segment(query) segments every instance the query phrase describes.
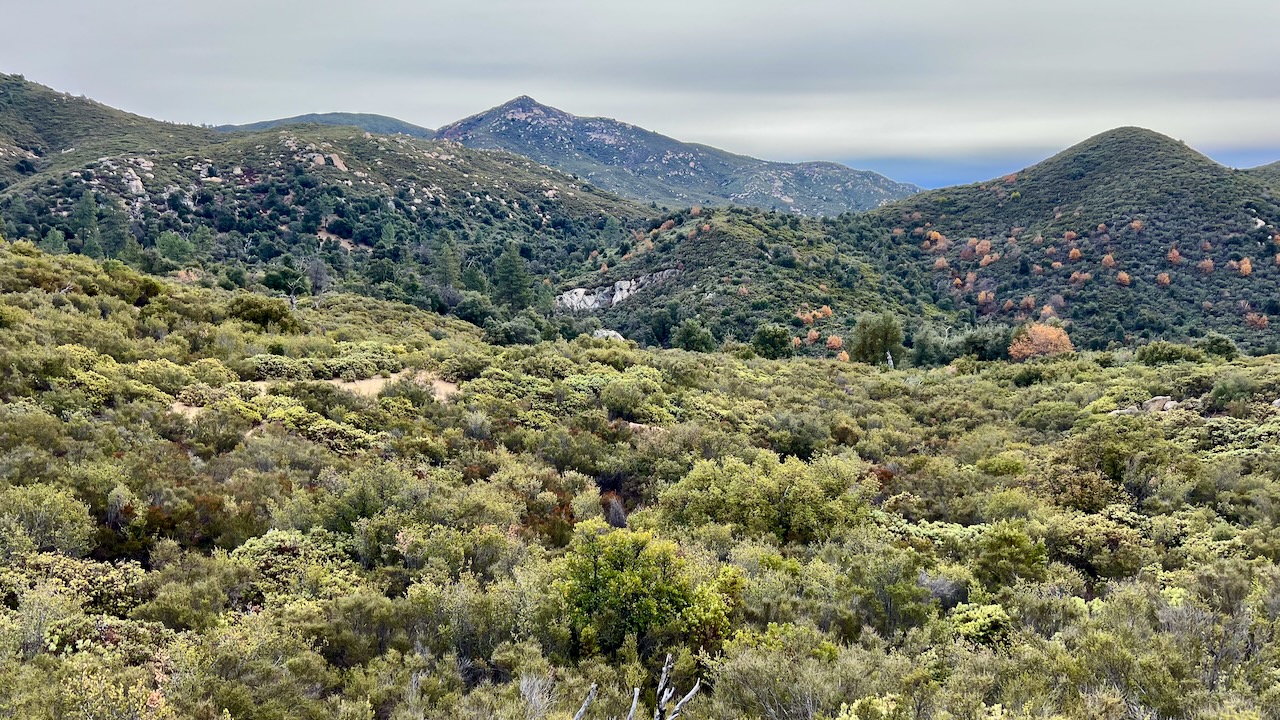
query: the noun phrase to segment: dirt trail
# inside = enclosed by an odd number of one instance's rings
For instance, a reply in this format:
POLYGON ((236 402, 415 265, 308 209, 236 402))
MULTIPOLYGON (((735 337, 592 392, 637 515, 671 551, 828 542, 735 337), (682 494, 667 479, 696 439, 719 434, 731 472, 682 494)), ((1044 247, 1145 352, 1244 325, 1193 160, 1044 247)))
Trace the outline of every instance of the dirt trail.
MULTIPOLYGON (((362 397, 375 397, 388 385, 398 380, 412 376, 417 383, 431 385, 436 402, 447 403, 460 391, 457 384, 443 380, 426 371, 405 370, 392 374, 388 377, 376 377, 352 381, 337 379, 330 379, 324 381, 340 389, 362 397)), ((190 419, 195 419, 204 408, 176 402, 169 407, 171 411, 182 415, 190 419)), ((252 383, 262 392, 285 381, 277 380, 257 381, 252 383)))

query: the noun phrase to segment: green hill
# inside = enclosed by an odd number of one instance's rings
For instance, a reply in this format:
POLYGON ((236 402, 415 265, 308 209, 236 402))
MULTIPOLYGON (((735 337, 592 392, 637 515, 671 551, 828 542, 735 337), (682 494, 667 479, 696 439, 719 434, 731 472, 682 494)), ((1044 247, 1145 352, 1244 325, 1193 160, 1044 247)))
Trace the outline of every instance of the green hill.
POLYGON ((336 113, 314 113, 279 119, 238 125, 222 125, 212 128, 220 132, 253 132, 272 129, 285 126, 313 124, 331 126, 353 126, 374 134, 391 135, 400 134, 418 138, 429 139, 434 137, 434 131, 387 116, 362 113, 336 113))
POLYGON ((956 307, 974 315, 1012 323, 1042 314, 1045 307, 1073 325, 1073 333, 1090 346, 1157 336, 1189 337, 1217 328, 1249 342, 1273 342, 1274 332, 1261 325, 1279 312, 1280 266, 1277 262, 1280 195, 1251 172, 1227 169, 1172 138, 1138 128, 1120 128, 1092 138, 1030 168, 990 182, 926 192, 873 213, 882 230, 873 243, 893 243, 913 257, 912 273, 926 268, 936 291, 949 295, 956 307))
POLYGON ((1265 183, 1270 185, 1276 192, 1280 193, 1280 161, 1248 170, 1247 172, 1265 183))
POLYGON ((121 152, 161 152, 176 148, 195 149, 216 140, 217 133, 193 126, 165 123, 118 110, 82 97, 76 97, 27 81, 20 76, 0 74, 0 190, 40 171, 66 169, 121 152))

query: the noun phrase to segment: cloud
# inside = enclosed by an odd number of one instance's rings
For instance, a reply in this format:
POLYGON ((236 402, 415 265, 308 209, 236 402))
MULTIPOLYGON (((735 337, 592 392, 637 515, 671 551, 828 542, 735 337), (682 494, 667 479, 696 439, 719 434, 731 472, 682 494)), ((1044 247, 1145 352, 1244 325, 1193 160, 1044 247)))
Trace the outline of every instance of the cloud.
POLYGON ((1079 0, 1071 4, 1006 0, 831 1, 665 0, 602 3, 597 0, 475 0, 465 3, 412 0, 370 0, 366 2, 227 0, 216 3, 177 3, 160 0, 46 0, 5 11, 14 31, 0 47, 0 68, 143 114, 184 122, 242 122, 323 110, 373 111, 431 127, 443 124, 524 93, 577 114, 612 116, 683 139, 776 159, 849 158, 1020 157, 1032 149, 1059 148, 1113 126, 1135 124, 1151 127, 1196 145, 1233 149, 1280 146, 1280 70, 1272 43, 1251 29, 1280 24, 1280 4, 1269 0, 1217 0, 1213 3, 1158 3, 1147 0, 1079 0))

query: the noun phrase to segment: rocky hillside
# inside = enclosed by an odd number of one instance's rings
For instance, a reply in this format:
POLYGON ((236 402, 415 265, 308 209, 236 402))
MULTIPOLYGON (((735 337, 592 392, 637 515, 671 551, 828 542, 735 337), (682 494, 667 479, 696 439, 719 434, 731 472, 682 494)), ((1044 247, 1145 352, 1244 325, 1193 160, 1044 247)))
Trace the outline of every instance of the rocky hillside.
POLYGON ((736 204, 808 215, 827 215, 871 209, 920 191, 918 187, 893 181, 873 172, 855 170, 835 163, 776 163, 734 154, 706 146, 686 143, 609 118, 583 118, 540 104, 528 97, 519 97, 501 106, 438 129, 438 136, 477 148, 507 150, 581 177, 603 189, 642 201, 653 201, 673 207, 736 204))
POLYGON ((359 113, 313 113, 286 118, 239 125, 221 125, 213 128, 220 132, 253 132, 287 126, 312 124, 330 126, 353 126, 374 134, 393 135, 399 134, 411 137, 429 139, 436 135, 433 130, 382 115, 359 113))
POLYGON ((176 148, 193 149, 217 140, 217 133, 197 127, 160 122, 112 108, 83 97, 76 97, 27 81, 20 76, 0 74, 0 190, 46 170, 59 171, 123 151, 148 152, 176 148))

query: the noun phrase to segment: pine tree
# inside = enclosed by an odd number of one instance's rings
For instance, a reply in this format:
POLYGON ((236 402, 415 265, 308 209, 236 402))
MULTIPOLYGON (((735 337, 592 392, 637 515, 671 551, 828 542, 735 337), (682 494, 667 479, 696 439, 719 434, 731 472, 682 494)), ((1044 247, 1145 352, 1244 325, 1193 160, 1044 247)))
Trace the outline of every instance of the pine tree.
POLYGON ((86 232, 82 233, 82 239, 80 253, 89 257, 96 259, 102 259, 104 256, 101 240, 101 234, 95 222, 86 232))
POLYGON ((517 243, 511 242, 497 260, 494 272, 494 295, 496 300, 517 310, 523 309, 528 306, 532 299, 531 280, 517 243))
POLYGON ((443 287, 457 287, 460 281, 461 273, 459 257, 451 235, 447 230, 441 233, 438 248, 435 254, 433 270, 437 284, 443 287))
POLYGON ((38 243, 38 247, 43 251, 49 254, 67 254, 69 250, 64 233, 54 227, 47 232, 42 240, 38 243))

